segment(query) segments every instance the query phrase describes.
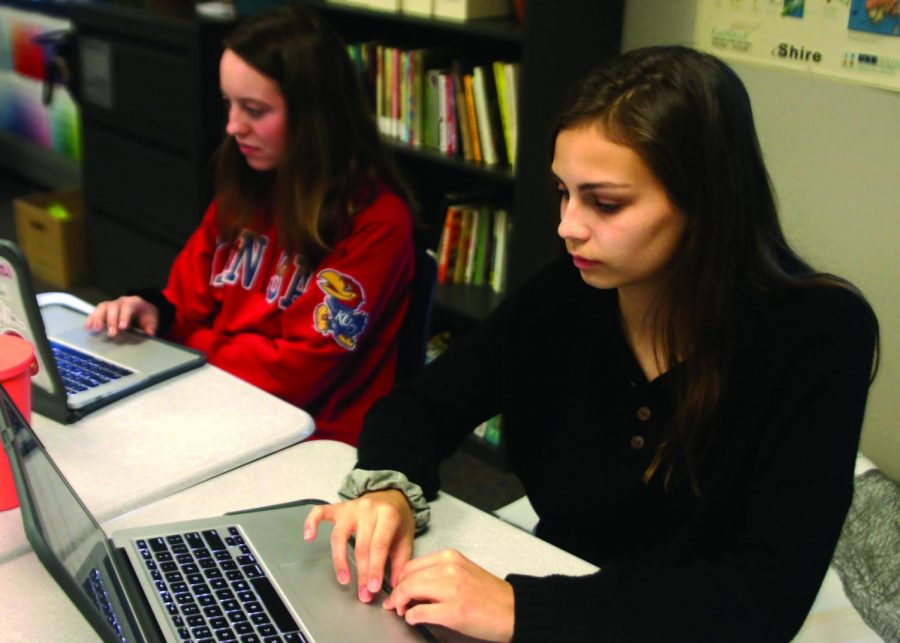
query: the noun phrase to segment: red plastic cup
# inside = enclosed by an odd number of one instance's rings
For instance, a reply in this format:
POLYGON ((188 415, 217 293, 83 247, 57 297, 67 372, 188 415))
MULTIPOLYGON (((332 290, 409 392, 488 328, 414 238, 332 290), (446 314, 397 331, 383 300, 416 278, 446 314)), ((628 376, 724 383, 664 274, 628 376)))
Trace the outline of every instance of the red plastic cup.
MULTIPOLYGON (((32 345, 22 338, 14 335, 0 335, 0 382, 26 420, 30 422, 31 408, 31 376, 37 372, 38 365, 32 345)), ((5 451, 0 450, 0 512, 17 507, 19 503, 11 470, 5 451)))

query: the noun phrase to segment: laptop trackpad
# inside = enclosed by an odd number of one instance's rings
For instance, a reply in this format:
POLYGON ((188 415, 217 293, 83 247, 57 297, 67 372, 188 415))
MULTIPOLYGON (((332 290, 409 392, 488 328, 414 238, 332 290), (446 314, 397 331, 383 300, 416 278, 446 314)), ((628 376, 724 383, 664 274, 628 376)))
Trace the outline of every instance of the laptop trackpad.
POLYGON ((106 332, 92 333, 84 328, 85 314, 60 305, 49 305, 41 309, 48 337, 99 358, 104 359, 149 377, 154 375, 180 362, 186 354, 182 348, 153 340, 139 333, 128 330, 121 332, 111 339, 106 332))
POLYGON ((391 641, 424 641, 424 637, 394 613, 383 609, 381 604, 385 597, 383 593, 378 596, 369 605, 361 602, 357 598, 355 578, 349 585, 343 586, 337 582, 329 553, 322 556, 308 556, 300 562, 278 564, 277 578, 284 584, 283 588, 301 619, 315 635, 325 634, 322 640, 362 641, 366 640, 391 641))
POLYGON ((109 338, 105 332, 97 333, 91 333, 84 328, 85 314, 62 305, 49 305, 41 308, 41 313, 48 337, 52 339, 99 355, 103 355, 110 350, 116 350, 119 346, 138 345, 146 340, 139 335, 131 332, 120 333, 116 338, 109 338))
POLYGON ((146 342, 146 338, 129 331, 120 332, 115 338, 111 338, 105 333, 92 333, 83 328, 74 328, 58 333, 54 333, 52 337, 57 340, 88 351, 101 354, 105 351, 128 345, 139 345, 146 342))

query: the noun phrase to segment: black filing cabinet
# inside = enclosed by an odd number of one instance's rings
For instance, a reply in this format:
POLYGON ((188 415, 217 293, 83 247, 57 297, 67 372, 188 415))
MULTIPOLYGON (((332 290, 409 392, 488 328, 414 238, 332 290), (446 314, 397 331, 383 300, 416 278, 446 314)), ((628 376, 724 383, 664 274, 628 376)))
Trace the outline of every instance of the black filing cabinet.
POLYGON ((224 115, 218 83, 218 65, 223 39, 234 22, 195 16, 192 3, 152 3, 153 9, 115 4, 87 4, 73 9, 72 22, 77 34, 79 81, 83 134, 82 180, 87 214, 89 255, 93 284, 112 295, 131 288, 164 285, 173 259, 197 225, 212 195, 212 153, 223 135, 224 115))

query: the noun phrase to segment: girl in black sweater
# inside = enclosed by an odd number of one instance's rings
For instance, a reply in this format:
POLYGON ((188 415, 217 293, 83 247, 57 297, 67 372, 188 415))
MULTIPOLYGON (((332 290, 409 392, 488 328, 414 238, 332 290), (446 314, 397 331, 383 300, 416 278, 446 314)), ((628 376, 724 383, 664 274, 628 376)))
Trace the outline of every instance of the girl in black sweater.
POLYGON ((603 64, 580 83, 554 129, 551 173, 560 194, 559 231, 569 255, 547 265, 503 303, 484 324, 371 410, 358 445, 358 463, 341 492, 349 501, 313 510, 304 537, 314 538, 320 520, 334 521, 333 552, 338 581, 350 583, 345 541, 355 533, 359 597, 369 602, 388 570, 393 591, 384 604, 411 623, 436 623, 486 640, 788 641, 800 628, 823 579, 852 496, 852 474, 869 384, 875 369, 878 331, 875 316, 860 294, 842 278, 817 272, 793 252, 782 234, 745 87, 728 66, 711 56, 679 46, 635 50, 603 64), (586 577, 495 577, 455 551, 411 559, 413 534, 427 523, 427 502, 439 488, 438 466, 478 423, 502 411, 510 461, 540 518, 536 535, 598 565, 602 570, 586 577))

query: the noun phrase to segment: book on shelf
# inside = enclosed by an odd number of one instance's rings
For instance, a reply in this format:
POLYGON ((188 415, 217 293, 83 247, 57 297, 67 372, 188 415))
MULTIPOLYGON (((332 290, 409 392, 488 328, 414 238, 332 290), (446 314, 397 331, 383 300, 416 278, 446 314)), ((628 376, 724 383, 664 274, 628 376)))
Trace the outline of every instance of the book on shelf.
POLYGON ((441 71, 437 69, 428 69, 425 73, 424 98, 425 106, 423 116, 422 146, 428 149, 439 150, 440 125, 439 121, 441 84, 440 77, 441 71))
POLYGON ((446 88, 448 74, 446 70, 440 70, 438 74, 438 111, 437 115, 438 131, 438 148, 440 152, 447 154, 449 149, 449 145, 447 125, 447 113, 448 109, 447 100, 448 98, 446 88))
POLYGON ((395 135, 402 143, 412 144, 413 95, 413 85, 411 78, 413 74, 412 51, 408 50, 398 50, 398 75, 397 79, 399 111, 397 128, 395 135))
POLYGON ((459 148, 456 109, 456 96, 453 75, 449 70, 443 75, 445 96, 445 109, 444 120, 445 134, 447 141, 447 146, 446 153, 451 156, 456 156, 459 148))
POLYGON ((465 265, 463 279, 463 283, 474 285, 475 261, 478 249, 479 238, 478 233, 480 228, 481 210, 481 206, 471 206, 471 217, 468 240, 466 240, 465 265))
MULTIPOLYGON (((424 142, 424 129, 432 117, 428 112, 431 107, 433 98, 427 93, 436 89, 433 85, 429 87, 430 83, 436 82, 436 78, 429 78, 429 74, 435 70, 446 72, 445 68, 452 62, 456 49, 444 47, 430 47, 405 50, 410 61, 402 80, 408 86, 404 92, 407 108, 404 113, 404 130, 409 130, 409 135, 402 140, 415 148, 427 147, 424 142)), ((438 109, 437 102, 434 110, 438 109)))
POLYGON ((434 2, 431 0, 401 0, 400 5, 401 12, 406 14, 428 16, 432 15, 434 2))
POLYGON ((507 165, 507 150, 504 138, 504 130, 501 116, 497 82, 495 78, 493 63, 487 63, 482 67, 485 78, 485 86, 487 102, 488 120, 494 145, 498 163, 501 165, 507 165))
POLYGON ((461 284, 465 284, 466 268, 470 246, 475 208, 470 204, 460 206, 462 213, 461 225, 454 260, 453 283, 461 284))
POLYGON ((477 64, 473 69, 473 89, 475 110, 477 119, 477 126, 483 160, 486 165, 495 165, 499 162, 491 129, 486 82, 484 67, 477 64))
POLYGON ((375 47, 375 59, 374 64, 376 69, 375 92, 375 111, 379 131, 385 136, 397 139, 401 134, 401 80, 402 76, 401 65, 401 50, 397 47, 383 43, 377 43, 375 47))
POLYGON ((505 265, 509 219, 506 209, 488 201, 482 200, 449 199, 445 206, 440 238, 436 252, 438 260, 437 283, 467 285, 490 288, 499 292, 505 286, 505 265))
POLYGON ((409 55, 410 59, 408 101, 408 111, 409 144, 414 147, 421 148, 422 144, 425 105, 424 98, 425 71, 424 66, 424 52, 420 49, 410 51, 409 55))
POLYGON ((519 134, 518 121, 519 87, 520 62, 508 62, 503 64, 506 77, 506 94, 509 105, 509 111, 511 134, 512 149, 511 164, 514 166, 517 158, 517 146, 519 134))
POLYGON ((359 4, 367 8, 380 11, 395 12, 400 11, 401 5, 401 0, 355 0, 354 4, 359 4))
POLYGON ((389 96, 389 135, 395 138, 399 138, 401 134, 401 112, 402 108, 401 95, 401 81, 402 77, 400 61, 400 48, 393 46, 387 49, 389 57, 387 64, 389 71, 387 78, 387 85, 386 90, 389 96))
POLYGON ((441 236, 436 253, 438 257, 437 276, 438 283, 452 283, 456 257, 462 223, 462 209, 456 205, 449 205, 446 210, 441 236))
POLYGON ((466 73, 463 77, 463 84, 464 88, 466 113, 468 124, 468 130, 471 138, 473 161, 477 163, 482 163, 483 159, 479 134, 477 116, 475 108, 474 96, 473 79, 472 74, 466 73))
POLYGON ((496 292, 503 292, 506 284, 506 272, 508 241, 510 235, 511 221, 506 210, 501 208, 494 212, 492 241, 493 239, 493 249, 489 280, 491 288, 496 292))
POLYGON ((494 61, 493 66, 494 78, 497 90, 499 111, 501 118, 503 136, 509 165, 514 167, 516 156, 516 144, 518 136, 516 107, 517 103, 517 75, 518 63, 511 63, 503 61, 494 61))
POLYGON ((482 205, 480 209, 476 224, 476 243, 474 251, 473 272, 470 283, 475 286, 481 286, 485 284, 488 274, 489 258, 491 254, 491 240, 493 215, 488 205, 482 205))
POLYGON ((454 61, 451 68, 454 88, 456 113, 456 119, 463 159, 470 162, 474 161, 473 146, 466 106, 466 101, 463 77, 464 75, 459 61, 454 61))
POLYGON ((374 55, 374 65, 376 69, 375 86, 375 96, 374 103, 376 115, 376 120, 379 132, 384 135, 388 134, 390 129, 387 119, 387 102, 385 96, 385 52, 386 46, 382 43, 376 43, 374 55))
POLYGON ((457 46, 424 47, 400 46, 379 41, 368 41, 348 45, 348 52, 374 104, 379 131, 383 136, 416 149, 431 149, 469 162, 494 166, 510 164, 515 160, 517 63, 502 61, 469 61, 457 46))
MULTIPOLYGON (((455 153, 458 144, 454 133, 449 129, 443 130, 447 138, 442 142, 425 131, 430 127, 440 132, 439 119, 443 127, 455 127, 456 117, 446 111, 447 105, 439 102, 442 93, 447 91, 447 80, 440 76, 448 73, 447 68, 453 59, 456 50, 447 47, 407 48, 385 45, 381 53, 376 82, 376 100, 379 131, 386 136, 414 148, 442 149, 447 153, 455 153)), ((455 109, 455 98, 449 105, 455 109)))
POLYGON ((455 20, 463 20, 511 15, 513 11, 512 2, 508 0, 434 0, 433 11, 433 16, 455 20))

